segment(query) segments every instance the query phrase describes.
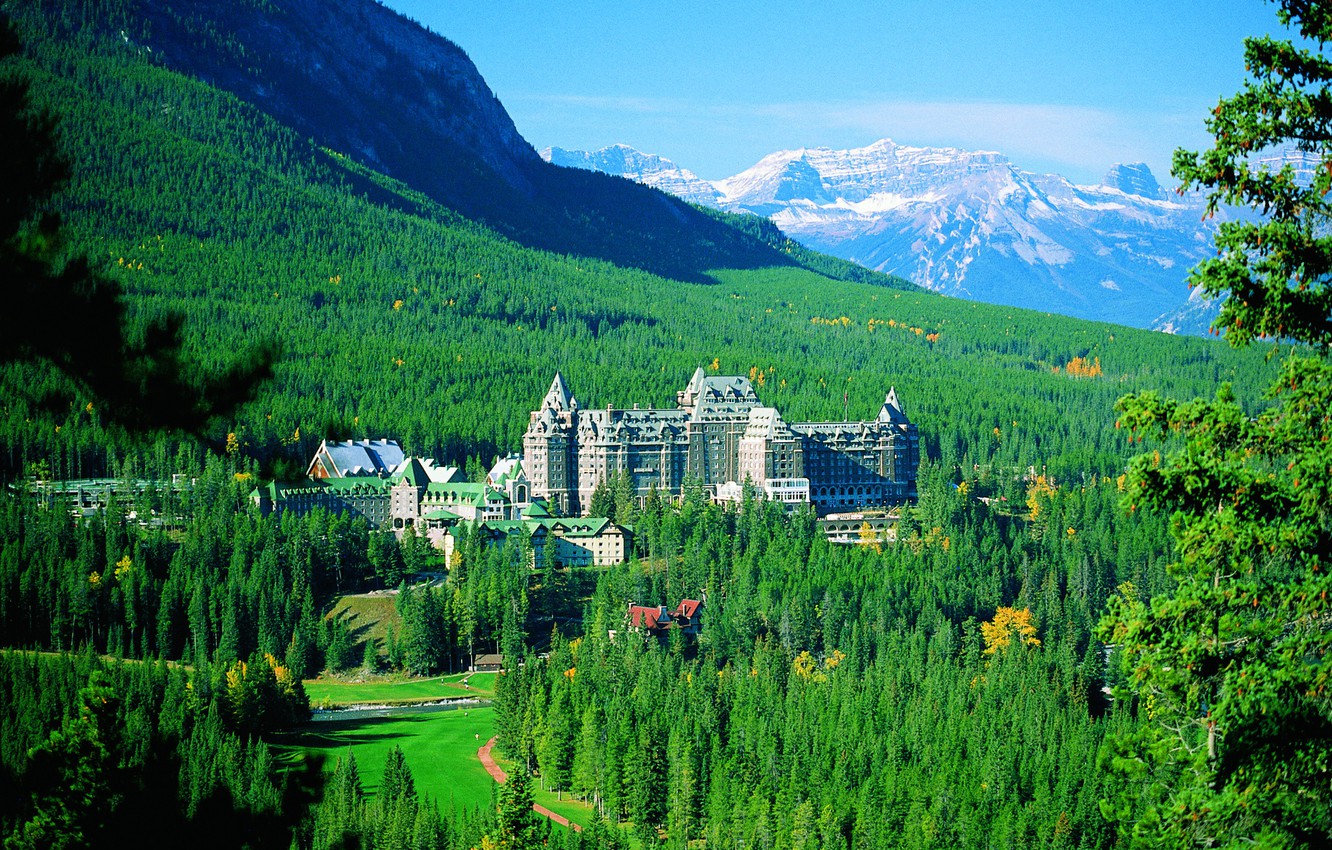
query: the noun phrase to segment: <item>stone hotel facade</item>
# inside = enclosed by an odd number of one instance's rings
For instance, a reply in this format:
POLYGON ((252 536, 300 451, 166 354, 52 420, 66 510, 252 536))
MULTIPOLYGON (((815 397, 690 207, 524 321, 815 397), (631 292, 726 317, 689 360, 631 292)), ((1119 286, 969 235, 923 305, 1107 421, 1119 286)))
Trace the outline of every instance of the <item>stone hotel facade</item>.
POLYGON ((747 481, 768 498, 793 503, 809 501, 820 514, 903 503, 915 498, 919 450, 917 430, 904 413, 894 389, 890 389, 875 419, 867 422, 786 423, 775 408, 762 406, 748 378, 736 376, 708 376, 701 367, 678 395, 675 409, 581 409, 558 372, 538 410, 532 412, 524 439, 524 465, 535 497, 544 497, 558 510, 574 517, 587 511, 596 485, 625 469, 640 497, 652 489, 678 496, 689 476, 718 495, 747 481))

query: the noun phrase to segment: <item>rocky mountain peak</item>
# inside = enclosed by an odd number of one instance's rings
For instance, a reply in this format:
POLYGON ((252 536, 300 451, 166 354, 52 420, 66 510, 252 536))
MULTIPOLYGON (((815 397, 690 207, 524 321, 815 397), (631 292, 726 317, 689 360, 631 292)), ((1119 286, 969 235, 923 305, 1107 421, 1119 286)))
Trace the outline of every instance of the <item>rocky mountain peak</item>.
MULTIPOLYGON (((1187 301, 1186 271, 1207 253, 1215 222, 1200 222, 1199 199, 1165 193, 1145 163, 1115 164, 1099 186, 1078 186, 1060 175, 1026 173, 999 152, 907 146, 885 138, 862 147, 842 150, 814 147, 776 151, 737 175, 712 183, 713 193, 694 191, 688 199, 735 212, 748 212, 768 217, 789 235, 808 246, 880 271, 895 273, 946 294, 1140 326, 1194 329, 1192 322, 1161 323, 1159 317, 1187 301)), ((667 171, 632 176, 670 192, 667 171)), ((581 166, 619 173, 606 162, 581 166)))
POLYGON ((1168 197, 1145 162, 1127 163, 1117 163, 1112 165, 1102 180, 1102 185, 1111 188, 1118 189, 1126 194, 1154 200, 1163 200, 1168 197))
POLYGON ((592 152, 550 147, 541 151, 540 156, 549 163, 562 167, 583 169, 617 175, 661 190, 690 202, 714 207, 720 194, 715 186, 666 158, 652 154, 641 152, 627 145, 615 144, 592 152))

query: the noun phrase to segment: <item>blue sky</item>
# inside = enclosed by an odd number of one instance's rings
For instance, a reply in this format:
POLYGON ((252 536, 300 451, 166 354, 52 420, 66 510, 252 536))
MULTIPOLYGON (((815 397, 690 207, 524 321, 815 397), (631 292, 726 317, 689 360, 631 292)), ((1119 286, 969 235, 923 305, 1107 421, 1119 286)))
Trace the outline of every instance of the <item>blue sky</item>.
POLYGON ((1203 118, 1220 97, 1237 91, 1242 81, 1242 39, 1249 34, 1282 33, 1273 4, 1252 0, 1177 0, 1146 2, 971 2, 967 0, 860 0, 644 3, 632 1, 559 3, 518 0, 386 0, 386 4, 447 37, 465 49, 531 144, 590 150, 619 142, 666 157, 710 180, 731 176, 774 150, 803 147, 858 147, 887 136, 900 144, 1001 151, 1024 170, 1059 173, 1079 182, 1095 182, 1113 162, 1145 161, 1166 185, 1172 149, 1206 145, 1203 118))

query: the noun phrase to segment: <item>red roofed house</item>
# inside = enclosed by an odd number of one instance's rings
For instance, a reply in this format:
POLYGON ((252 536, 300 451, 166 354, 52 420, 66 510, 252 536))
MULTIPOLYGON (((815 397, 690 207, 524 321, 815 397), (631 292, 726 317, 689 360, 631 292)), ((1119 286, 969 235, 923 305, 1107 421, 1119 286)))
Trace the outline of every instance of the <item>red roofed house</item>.
POLYGON ((665 637, 670 629, 678 629, 685 635, 696 635, 700 628, 700 613, 703 607, 703 602, 699 600, 685 599, 673 610, 668 612, 666 606, 651 606, 629 605, 626 617, 627 627, 631 630, 665 637))
POLYGON ((681 601, 677 607, 670 615, 675 624, 686 634, 697 634, 700 628, 700 613, 704 603, 700 600, 686 599, 681 601))
POLYGON ((673 623, 671 616, 664 605, 655 607, 634 605, 628 607, 627 620, 630 629, 652 633, 663 632, 673 623))

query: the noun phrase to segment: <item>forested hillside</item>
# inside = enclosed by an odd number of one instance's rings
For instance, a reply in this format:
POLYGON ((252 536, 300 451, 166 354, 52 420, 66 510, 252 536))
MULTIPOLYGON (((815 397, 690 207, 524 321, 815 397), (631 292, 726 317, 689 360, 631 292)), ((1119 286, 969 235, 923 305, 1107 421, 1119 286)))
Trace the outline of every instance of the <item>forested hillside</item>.
MULTIPOLYGON (((1115 839, 1096 802, 1106 793, 1094 759, 1105 734, 1137 723, 1129 706, 1105 700, 1106 660, 1092 630, 1112 594, 1142 602, 1170 588, 1168 527, 1162 515, 1119 507, 1133 436, 1115 430, 1114 400, 1133 389, 1185 397, 1212 393, 1222 380, 1252 399, 1277 371, 1260 352, 944 298, 800 249, 765 223, 704 213, 621 181, 544 171, 526 222, 496 218, 486 181, 471 200, 350 147, 298 98, 267 111, 255 88, 284 89, 244 21, 284 14, 267 5, 67 2, 8 2, 24 48, 2 71, 31 79, 34 104, 55 114, 71 177, 49 206, 63 218, 63 250, 121 284, 133 317, 182 316, 190 359, 216 369, 258 341, 280 346, 274 377, 255 399, 202 435, 132 434, 106 424, 93 400, 75 396, 53 411, 48 393, 67 389, 40 361, 4 364, 0 467, 8 484, 0 520, 0 627, 5 645, 188 662, 195 705, 136 752, 164 760, 110 808, 131 813, 183 761, 190 728, 213 729, 233 749, 297 720, 300 694, 274 701, 277 682, 360 664, 425 672, 457 668, 477 648, 528 659, 498 687, 501 746, 550 785, 589 798, 609 822, 632 821, 642 841, 727 847, 1110 846, 1115 839), (341 592, 396 584, 432 557, 412 534, 400 542, 339 517, 261 518, 245 498, 260 476, 301 471, 320 438, 395 437, 411 452, 458 463, 518 449, 528 414, 559 369, 583 406, 667 405, 696 367, 751 376, 760 398, 793 420, 870 417, 892 385, 921 433, 921 503, 905 511, 896 545, 831 546, 806 513, 787 518, 770 505, 649 504, 616 517, 637 527, 637 555, 628 565, 577 577, 546 563, 531 571, 525 552, 466 541, 444 587, 400 594, 401 632, 368 653, 326 610, 341 592), (58 479, 103 474, 155 483, 87 522, 27 495, 26 474, 58 479), (708 599, 697 642, 646 643, 622 632, 625 604, 673 604, 685 596, 708 599)), ((97 665, 60 666, 62 708, 50 708, 5 751, 6 787, 35 788, 20 751, 80 717, 74 696, 97 665)), ((297 828, 297 845, 327 847, 374 832, 375 812, 325 799, 320 821, 297 828)), ((226 786, 236 809, 268 829, 300 814, 277 804, 258 748, 251 773, 226 786)), ((485 815, 460 832, 431 820, 426 806, 412 813, 431 846, 473 846, 507 828, 485 815)), ((8 795, 0 822, 14 835, 52 808, 48 797, 8 795)), ((172 694, 186 686, 156 666, 138 689, 172 694)), ((6 691, 7 707, 32 697, 6 691)))
MULTIPOLYGON (((686 283, 593 259, 527 250, 437 204, 427 196, 299 134, 243 101, 163 68, 149 50, 121 37, 100 38, 99 4, 66 7, 73 20, 88 14, 90 25, 71 34, 50 25, 59 15, 20 14, 27 58, 12 69, 33 75, 39 105, 62 117, 60 137, 74 174, 58 200, 67 246, 122 283, 139 315, 180 312, 205 366, 257 340, 276 340, 286 353, 264 397, 214 436, 217 446, 233 430, 246 456, 304 458, 323 436, 395 435, 414 451, 451 459, 516 449, 527 415, 559 368, 584 405, 665 404, 700 363, 722 372, 764 374, 759 396, 795 420, 840 418, 846 391, 853 420, 875 410, 890 385, 897 385, 909 415, 921 424, 930 455, 1023 467, 1070 461, 1070 471, 1110 473, 1121 467, 1125 451, 1109 429, 1113 400, 1127 388, 1148 387, 1187 395, 1226 379, 1257 387, 1267 365, 1216 345, 936 297, 920 292, 838 280, 853 276, 843 263, 809 257, 799 266, 712 268, 706 284, 686 283), (1099 374, 1088 378, 1065 369, 1078 358, 1100 362, 1099 374)), ((5 410, 9 469, 31 455, 47 456, 61 475, 104 470, 105 444, 93 411, 74 410, 54 429, 15 400, 5 410)))
POLYGON ((682 279, 704 281, 707 269, 722 265, 792 264, 778 231, 769 224, 756 242, 714 216, 631 182, 548 165, 524 140, 462 49, 370 0, 334 4, 313 0, 281 3, 179 2, 172 0, 105 0, 45 8, 39 22, 46 38, 75 43, 102 40, 133 49, 159 66, 193 76, 265 112, 305 139, 352 158, 527 246, 594 257, 682 279))

